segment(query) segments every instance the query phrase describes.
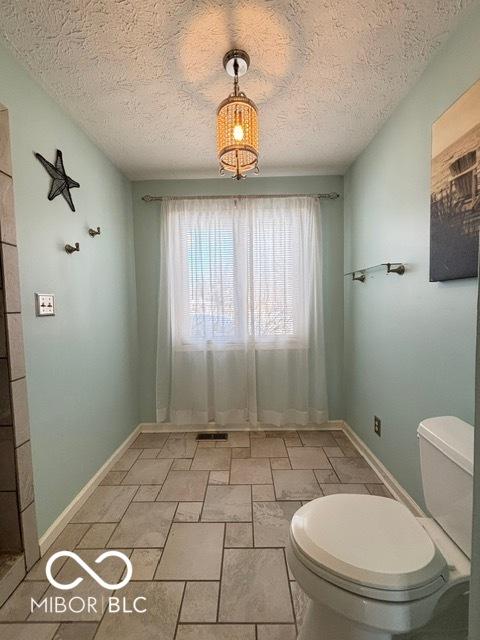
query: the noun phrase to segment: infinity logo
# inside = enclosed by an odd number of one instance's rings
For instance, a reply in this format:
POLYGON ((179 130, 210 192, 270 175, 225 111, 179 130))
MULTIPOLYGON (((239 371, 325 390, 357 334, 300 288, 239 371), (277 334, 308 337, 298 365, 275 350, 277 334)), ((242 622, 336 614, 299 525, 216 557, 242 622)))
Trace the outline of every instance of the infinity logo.
POLYGON ((50 557, 46 566, 46 574, 50 583, 57 588, 63 590, 70 590, 76 587, 83 581, 84 577, 79 577, 70 583, 66 584, 59 583, 53 576, 51 572, 51 567, 56 560, 61 557, 68 557, 73 559, 79 565, 103 588, 111 590, 120 589, 127 585, 132 576, 133 570, 132 564, 129 558, 124 554, 118 551, 113 550, 102 553, 95 561, 96 565, 100 563, 104 560, 110 557, 118 557, 126 564, 126 574, 121 582, 114 584, 107 583, 94 571, 75 553, 71 551, 64 550, 57 552, 50 557))

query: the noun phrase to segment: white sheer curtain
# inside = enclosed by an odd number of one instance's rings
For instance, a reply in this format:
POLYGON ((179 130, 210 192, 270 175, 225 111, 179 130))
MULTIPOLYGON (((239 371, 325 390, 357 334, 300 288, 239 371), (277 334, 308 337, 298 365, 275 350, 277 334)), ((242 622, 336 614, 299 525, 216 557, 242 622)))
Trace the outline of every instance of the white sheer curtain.
POLYGON ((205 424, 211 420, 222 425, 260 422, 278 425, 320 423, 327 419, 327 407, 323 329, 321 224, 318 200, 312 197, 272 198, 172 199, 164 203, 161 215, 159 334, 157 358, 157 420, 183 424, 205 424))

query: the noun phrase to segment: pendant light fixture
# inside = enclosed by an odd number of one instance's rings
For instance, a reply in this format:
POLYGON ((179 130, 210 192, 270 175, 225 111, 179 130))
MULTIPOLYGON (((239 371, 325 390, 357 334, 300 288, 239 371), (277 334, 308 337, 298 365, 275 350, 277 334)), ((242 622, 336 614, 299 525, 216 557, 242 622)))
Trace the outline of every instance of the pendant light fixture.
POLYGON ((258 113, 256 105, 244 93, 240 91, 238 79, 247 72, 250 62, 248 54, 244 50, 233 49, 226 53, 223 60, 223 65, 228 75, 234 78, 233 91, 217 108, 217 154, 220 165, 220 171, 222 175, 227 171, 233 173, 233 178, 239 180, 245 178, 245 174, 253 169, 258 174, 258 113))

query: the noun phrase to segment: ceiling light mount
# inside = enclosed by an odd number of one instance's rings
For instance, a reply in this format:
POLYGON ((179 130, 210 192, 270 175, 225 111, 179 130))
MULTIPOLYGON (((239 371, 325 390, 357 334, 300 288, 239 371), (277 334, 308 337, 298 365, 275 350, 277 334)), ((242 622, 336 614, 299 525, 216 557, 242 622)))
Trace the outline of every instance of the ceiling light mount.
POLYGON ((220 104, 217 110, 217 152, 221 176, 227 171, 234 174, 233 178, 239 180, 245 178, 245 174, 252 169, 258 174, 258 112, 255 103, 248 98, 245 93, 240 91, 238 79, 247 72, 250 64, 250 58, 245 51, 238 49, 232 49, 226 53, 223 59, 223 65, 228 75, 234 78, 233 92, 220 104))
POLYGON ((250 57, 246 52, 240 49, 232 49, 226 53, 223 59, 223 65, 225 70, 230 77, 235 77, 236 74, 239 77, 243 76, 247 72, 250 65, 250 57), (237 66, 237 71, 235 74, 235 66, 237 66))

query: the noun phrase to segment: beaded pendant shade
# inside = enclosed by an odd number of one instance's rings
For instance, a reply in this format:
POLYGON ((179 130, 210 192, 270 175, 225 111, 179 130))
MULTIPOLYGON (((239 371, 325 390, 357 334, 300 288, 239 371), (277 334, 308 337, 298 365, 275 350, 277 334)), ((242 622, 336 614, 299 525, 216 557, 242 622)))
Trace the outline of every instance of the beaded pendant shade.
POLYGON ((259 147, 258 124, 258 113, 256 105, 239 89, 238 78, 247 71, 249 64, 249 56, 242 50, 231 50, 225 55, 223 63, 227 73, 234 77, 234 88, 232 94, 221 103, 217 110, 217 154, 220 166, 221 175, 226 171, 233 173, 233 178, 239 180, 246 177, 245 174, 252 169, 258 173, 258 157, 259 147))

